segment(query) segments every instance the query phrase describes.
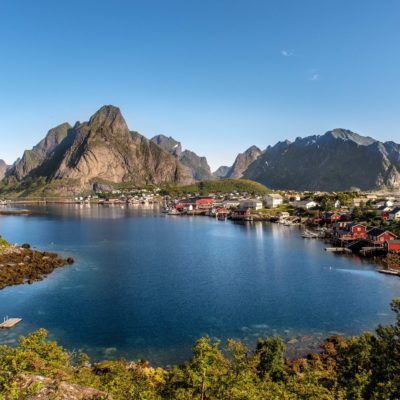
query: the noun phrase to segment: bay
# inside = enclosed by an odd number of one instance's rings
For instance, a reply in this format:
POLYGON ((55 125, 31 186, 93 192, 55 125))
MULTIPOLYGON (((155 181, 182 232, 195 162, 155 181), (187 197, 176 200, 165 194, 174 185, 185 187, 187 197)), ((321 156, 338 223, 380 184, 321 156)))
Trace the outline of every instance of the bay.
POLYGON ((24 321, 12 331, 0 331, 0 343, 14 344, 18 337, 40 327, 47 328, 51 337, 70 350, 83 349, 95 360, 110 358, 147 359, 157 366, 187 360, 194 341, 204 334, 222 340, 232 337, 244 340, 251 346, 261 336, 280 335, 287 341, 294 338, 305 347, 332 334, 357 334, 394 321, 389 305, 392 298, 400 296, 400 278, 376 273, 376 266, 357 257, 338 255, 325 252, 323 241, 302 239, 298 228, 264 223, 241 224, 204 217, 176 217, 163 215, 155 208, 116 206, 112 207, 80 205, 48 205, 29 208, 39 213, 31 216, 5 216, 0 218, 0 234, 13 243, 30 243, 35 247, 74 257, 75 265, 57 270, 41 282, 6 288, 0 292, 0 316, 21 317, 24 321))

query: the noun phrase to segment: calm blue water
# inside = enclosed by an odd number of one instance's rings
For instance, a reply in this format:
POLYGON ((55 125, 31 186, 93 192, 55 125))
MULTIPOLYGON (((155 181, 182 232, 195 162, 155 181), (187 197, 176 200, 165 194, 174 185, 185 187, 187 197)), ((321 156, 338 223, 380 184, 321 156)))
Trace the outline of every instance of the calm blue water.
POLYGON ((392 298, 400 295, 400 278, 378 274, 373 265, 362 263, 360 259, 326 253, 322 241, 301 239, 299 229, 260 223, 244 225, 218 221, 205 217, 176 217, 160 215, 157 210, 120 207, 48 206, 36 209, 46 213, 42 215, 25 217, 17 216, 0 217, 0 233, 10 241, 18 243, 28 242, 38 248, 59 252, 77 259, 73 266, 57 270, 43 281, 34 284, 6 288, 0 292, 0 317, 7 315, 22 317, 24 321, 14 330, 0 332, 0 342, 13 344, 17 337, 39 327, 45 327, 53 337, 69 349, 81 348, 97 359, 123 357, 134 359, 144 357, 157 364, 182 361, 188 357, 192 343, 202 335, 208 334, 215 338, 236 337, 253 344, 258 336, 278 334, 287 339, 309 335, 319 339, 333 332, 353 334, 376 327, 378 323, 390 323, 394 319, 388 306, 392 298))

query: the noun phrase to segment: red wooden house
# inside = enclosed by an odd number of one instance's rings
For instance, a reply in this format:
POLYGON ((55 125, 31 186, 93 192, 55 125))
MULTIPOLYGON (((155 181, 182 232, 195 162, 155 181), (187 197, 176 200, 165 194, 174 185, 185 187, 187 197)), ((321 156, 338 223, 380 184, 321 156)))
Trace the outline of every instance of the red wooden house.
POLYGON ((204 197, 200 198, 197 198, 195 202, 196 207, 197 209, 210 208, 212 207, 214 203, 214 199, 211 197, 204 197))
POLYGON ((368 239, 375 244, 379 244, 383 246, 385 242, 390 241, 397 239, 396 235, 395 235, 389 231, 380 229, 381 228, 373 228, 369 230, 368 229, 367 235, 368 239))
POLYGON ((391 251, 400 252, 400 240, 390 240, 385 243, 385 248, 388 250, 386 251, 391 251))
POLYGON ((367 237, 367 227, 361 224, 356 223, 352 223, 347 225, 347 227, 340 229, 336 230, 334 234, 337 238, 342 240, 346 240, 366 239, 367 237))

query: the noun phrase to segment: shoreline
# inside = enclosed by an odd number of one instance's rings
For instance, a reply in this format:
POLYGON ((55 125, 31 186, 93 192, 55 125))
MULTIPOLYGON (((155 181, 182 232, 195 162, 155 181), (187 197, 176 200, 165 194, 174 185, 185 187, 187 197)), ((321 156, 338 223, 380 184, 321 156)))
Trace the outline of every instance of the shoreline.
POLYGON ((49 275, 56 269, 75 263, 72 257, 62 258, 56 253, 45 251, 32 250, 30 244, 24 244, 21 246, 12 246, 7 244, 0 247, 0 290, 10 286, 29 284, 45 279, 49 275))

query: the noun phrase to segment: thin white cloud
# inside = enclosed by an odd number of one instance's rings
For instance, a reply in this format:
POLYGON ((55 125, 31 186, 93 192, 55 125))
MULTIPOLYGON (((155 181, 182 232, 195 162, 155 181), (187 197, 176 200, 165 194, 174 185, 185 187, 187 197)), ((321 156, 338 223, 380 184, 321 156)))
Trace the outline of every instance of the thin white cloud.
POLYGON ((312 81, 319 81, 320 79, 320 74, 316 73, 313 73, 310 79, 312 81))
POLYGON ((281 50, 281 55, 285 56, 286 57, 290 57, 294 56, 294 50, 287 50, 283 49, 285 50, 281 50))

